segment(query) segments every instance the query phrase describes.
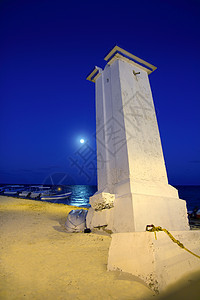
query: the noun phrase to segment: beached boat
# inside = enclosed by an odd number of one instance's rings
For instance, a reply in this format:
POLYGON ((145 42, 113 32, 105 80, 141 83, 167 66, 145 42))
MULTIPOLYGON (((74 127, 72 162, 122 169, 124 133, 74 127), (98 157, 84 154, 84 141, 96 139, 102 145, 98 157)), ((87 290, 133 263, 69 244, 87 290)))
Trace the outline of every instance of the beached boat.
POLYGON ((40 199, 40 197, 44 195, 48 195, 52 193, 51 189, 50 187, 42 186, 31 186, 30 189, 31 187, 31 192, 29 196, 30 198, 35 199, 40 199))
POLYGON ((11 185, 13 186, 8 186, 4 189, 3 194, 6 195, 10 196, 17 195, 24 189, 24 186, 18 185, 11 185))
POLYGON ((24 197, 22 198, 26 197, 29 197, 31 193, 31 189, 26 189, 28 190, 25 190, 19 193, 19 197, 24 197))
POLYGON ((60 194, 44 195, 43 194, 40 198, 40 200, 55 200, 66 199, 73 193, 69 192, 68 193, 60 194))
POLYGON ((1 186, 3 187, 0 187, 0 194, 3 194, 5 189, 7 188, 5 186, 1 186))
POLYGON ((196 218, 199 219, 200 219, 200 208, 196 213, 196 218))

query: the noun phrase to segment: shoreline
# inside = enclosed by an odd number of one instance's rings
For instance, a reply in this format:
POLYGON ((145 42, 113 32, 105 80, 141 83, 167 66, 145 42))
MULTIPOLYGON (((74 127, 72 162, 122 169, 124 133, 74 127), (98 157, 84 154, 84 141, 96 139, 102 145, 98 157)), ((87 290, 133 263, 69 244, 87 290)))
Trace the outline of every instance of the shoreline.
POLYGON ((49 300, 58 299, 121 299, 156 299, 168 299, 169 292, 170 294, 170 299, 187 299, 183 296, 189 293, 191 299, 198 299, 200 292, 199 288, 200 278, 199 274, 190 278, 186 278, 172 287, 167 293, 157 296, 142 282, 130 274, 118 272, 108 272, 106 268, 111 237, 109 234, 91 233, 67 233, 64 226, 68 213, 73 209, 77 209, 77 207, 70 206, 63 204, 53 203, 0 196, 0 248, 1 252, 0 269, 0 299, 5 300, 20 300, 24 298, 41 300, 45 298, 49 300))

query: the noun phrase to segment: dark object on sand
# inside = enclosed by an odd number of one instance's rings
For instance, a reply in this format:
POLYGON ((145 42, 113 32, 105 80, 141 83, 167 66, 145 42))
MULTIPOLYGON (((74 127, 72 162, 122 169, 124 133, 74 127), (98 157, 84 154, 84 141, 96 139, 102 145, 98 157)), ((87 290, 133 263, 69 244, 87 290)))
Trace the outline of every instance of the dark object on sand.
POLYGON ((82 210, 73 210, 69 212, 67 219, 65 223, 65 228, 66 228, 68 232, 83 232, 85 230, 86 226, 86 216, 88 211, 86 210, 80 209, 82 210))
POLYGON ((86 228, 84 231, 84 233, 90 233, 91 232, 90 228, 86 228))

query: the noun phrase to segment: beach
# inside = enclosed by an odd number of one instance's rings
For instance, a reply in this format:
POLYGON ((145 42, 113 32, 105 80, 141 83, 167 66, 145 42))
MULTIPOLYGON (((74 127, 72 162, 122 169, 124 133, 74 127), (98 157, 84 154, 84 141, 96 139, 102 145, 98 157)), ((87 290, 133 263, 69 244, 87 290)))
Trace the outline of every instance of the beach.
POLYGON ((107 267, 108 251, 111 240, 111 236, 107 233, 68 233, 65 229, 64 225, 68 214, 71 210, 76 208, 68 205, 51 203, 0 196, 0 299, 38 299, 148 299, 167 299, 170 294, 170 299, 199 299, 200 291, 200 277, 198 273, 189 278, 185 278, 165 293, 159 296, 155 295, 143 282, 131 275, 119 272, 108 272, 107 267))

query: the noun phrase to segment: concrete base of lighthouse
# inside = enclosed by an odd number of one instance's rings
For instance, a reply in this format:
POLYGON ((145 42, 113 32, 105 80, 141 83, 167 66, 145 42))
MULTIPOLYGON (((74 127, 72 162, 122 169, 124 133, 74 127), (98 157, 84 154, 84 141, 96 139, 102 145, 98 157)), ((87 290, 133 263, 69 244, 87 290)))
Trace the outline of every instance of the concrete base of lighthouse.
MULTIPOLYGON (((116 270, 128 273, 138 277, 154 291, 157 293, 162 291, 184 276, 196 271, 200 270, 200 259, 194 256, 181 248, 170 239, 165 232, 156 232, 157 238, 156 240, 154 233, 145 231, 147 225, 153 224, 166 229, 187 248, 198 255, 200 255, 200 231, 190 231, 187 216, 186 202, 178 198, 178 193, 173 187, 164 185, 155 187, 153 185, 150 187, 143 188, 144 194, 132 193, 124 194, 96 193, 90 200, 91 207, 87 216, 87 227, 98 230, 103 230, 113 234, 109 250, 107 270, 112 271, 116 270), (168 196, 162 196, 163 193, 168 196)), ((140 188, 135 186, 135 190, 139 192, 140 188)), ((117 189, 123 191, 122 185, 117 189)))
MULTIPOLYGON (((120 233, 112 234, 112 239, 109 251, 108 264, 107 269, 110 271, 118 270, 119 271, 126 272, 138 277, 154 291, 157 293, 162 291, 185 276, 200 270, 200 259, 189 253, 185 249, 181 248, 169 238, 165 232, 156 232, 157 240, 153 232, 131 232, 129 233, 120 233)), ((171 231, 170 233, 184 245, 184 246, 198 255, 200 255, 200 230, 196 231, 171 231)))
POLYGON ((168 198, 161 196, 144 195, 131 193, 116 198, 115 203, 113 217, 113 232, 144 232, 146 229, 146 225, 151 224, 155 224, 155 226, 161 226, 170 230, 189 230, 187 215, 186 205, 185 201, 175 198, 168 198), (127 222, 127 219, 131 219, 133 221, 131 223, 127 222))
POLYGON ((146 229, 146 225, 153 224, 156 226, 161 226, 170 230, 174 230, 178 231, 189 230, 187 214, 186 202, 178 198, 178 194, 176 189, 169 185, 159 185, 143 186, 142 189, 140 185, 132 184, 130 189, 124 184, 122 184, 117 187, 118 194, 102 193, 97 193, 90 198, 91 209, 90 207, 87 217, 87 227, 93 229, 102 227, 107 229, 114 233, 127 232, 144 232, 146 229), (129 190, 129 193, 123 193, 128 190, 129 190), (132 189, 136 192, 131 192, 132 189))

